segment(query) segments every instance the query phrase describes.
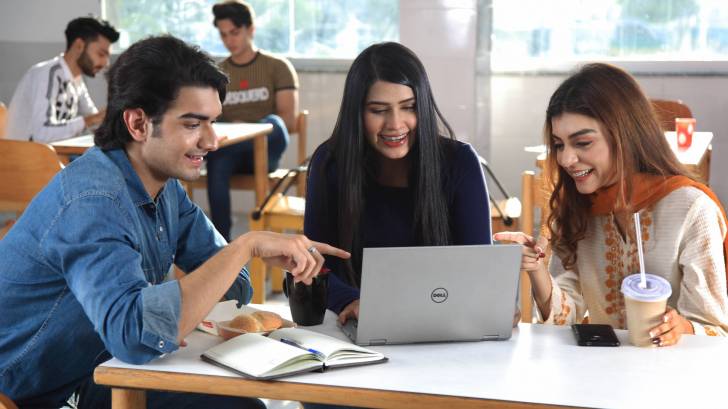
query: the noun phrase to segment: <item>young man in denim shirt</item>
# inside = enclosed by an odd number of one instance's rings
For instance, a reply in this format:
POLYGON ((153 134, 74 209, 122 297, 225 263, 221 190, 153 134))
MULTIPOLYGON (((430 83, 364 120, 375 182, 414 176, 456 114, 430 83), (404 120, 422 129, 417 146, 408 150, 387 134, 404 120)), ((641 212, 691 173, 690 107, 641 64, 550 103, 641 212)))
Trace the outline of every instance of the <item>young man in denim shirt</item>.
MULTIPOLYGON (((112 356, 139 365, 184 346, 184 339, 221 298, 250 302, 252 292, 245 264, 254 256, 291 270, 298 279, 307 282, 322 268, 322 253, 348 258, 348 253, 300 236, 287 236, 266 232, 249 232, 228 245, 199 208, 190 201, 177 179, 192 180, 198 177, 204 155, 217 149, 217 138, 211 125, 220 114, 227 79, 205 54, 172 37, 155 37, 138 42, 121 55, 109 72, 108 112, 95 135, 96 146, 67 167, 35 198, 0 245, 0 389, 22 407, 60 407, 76 391, 79 408, 110 407, 110 390, 94 384, 91 378, 94 367, 112 356), (173 263, 188 273, 179 280, 163 281, 173 263)), ((148 408, 167 407, 262 407, 259 400, 159 392, 148 393, 148 408)))

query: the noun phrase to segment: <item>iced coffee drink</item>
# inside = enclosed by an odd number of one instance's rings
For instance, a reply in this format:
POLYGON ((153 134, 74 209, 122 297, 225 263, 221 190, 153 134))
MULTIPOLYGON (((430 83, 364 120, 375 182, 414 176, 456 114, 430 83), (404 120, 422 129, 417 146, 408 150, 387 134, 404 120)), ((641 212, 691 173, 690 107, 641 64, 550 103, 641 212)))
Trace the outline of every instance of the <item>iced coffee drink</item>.
POLYGON ((621 288, 625 301, 627 324, 627 328, 629 332, 629 339, 632 344, 638 346, 653 346, 649 331, 663 322, 667 301, 671 294, 671 287, 669 282, 664 278, 651 274, 646 274, 646 288, 640 288, 640 274, 634 274, 624 278, 621 288))

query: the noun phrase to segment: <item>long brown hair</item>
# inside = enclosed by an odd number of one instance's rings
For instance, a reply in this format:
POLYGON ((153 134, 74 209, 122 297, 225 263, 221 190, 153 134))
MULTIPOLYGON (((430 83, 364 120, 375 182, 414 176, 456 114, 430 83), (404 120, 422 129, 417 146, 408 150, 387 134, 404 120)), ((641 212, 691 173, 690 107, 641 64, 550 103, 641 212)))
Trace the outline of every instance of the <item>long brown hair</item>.
POLYGON ((551 246, 560 257, 564 268, 571 269, 576 265, 578 241, 584 239, 590 216, 591 200, 590 195, 579 194, 574 181, 566 171, 557 164, 551 120, 565 113, 581 114, 598 120, 609 145, 618 194, 614 208, 617 215, 623 215, 630 211, 632 176, 638 172, 666 176, 683 175, 696 179, 678 160, 670 148, 657 119, 653 107, 633 77, 618 67, 602 63, 593 63, 584 66, 562 83, 549 100, 544 128, 545 142, 549 148, 546 169, 547 179, 553 190, 549 201, 550 213, 548 220, 551 246))

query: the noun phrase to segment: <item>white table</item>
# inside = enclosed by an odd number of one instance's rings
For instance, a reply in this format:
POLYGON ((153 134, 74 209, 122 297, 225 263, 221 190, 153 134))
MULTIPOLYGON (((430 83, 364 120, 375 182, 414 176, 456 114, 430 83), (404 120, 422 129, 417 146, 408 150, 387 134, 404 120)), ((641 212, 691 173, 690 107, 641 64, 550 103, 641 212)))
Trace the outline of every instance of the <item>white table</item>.
MULTIPOLYGON (((223 147, 268 134, 272 131, 272 125, 265 123, 222 123, 218 122, 213 124, 213 128, 219 139, 219 147, 223 147)), ((94 146, 94 134, 86 134, 76 137, 57 141, 50 143, 65 163, 68 163, 68 156, 75 155, 81 155, 89 148, 94 146)))
MULTIPOLYGON (((195 332, 188 339, 189 346, 146 365, 128 365, 114 358, 96 369, 96 381, 113 387, 185 390, 176 379, 168 385, 158 380, 165 377, 154 371, 202 375, 213 380, 210 387, 200 389, 209 393, 226 379, 240 382, 236 393, 243 396, 349 404, 364 403, 371 407, 420 407, 425 404, 451 405, 451 407, 541 407, 545 404, 588 407, 632 407, 680 408, 721 406, 722 392, 726 387, 725 370, 728 366, 728 338, 685 336, 677 346, 662 348, 639 348, 628 345, 626 331, 617 331, 623 347, 576 347, 570 327, 520 324, 510 341, 496 341, 388 346, 372 348, 385 354, 391 360, 386 364, 336 369, 323 373, 312 373, 266 382, 248 381, 233 373, 200 360, 198 355, 221 340, 211 335, 195 332), (155 373, 153 385, 144 385, 144 371, 155 373)), ((327 312, 325 323, 312 329, 344 339, 331 312, 327 312)), ((221 387, 218 393, 230 392, 221 387)))

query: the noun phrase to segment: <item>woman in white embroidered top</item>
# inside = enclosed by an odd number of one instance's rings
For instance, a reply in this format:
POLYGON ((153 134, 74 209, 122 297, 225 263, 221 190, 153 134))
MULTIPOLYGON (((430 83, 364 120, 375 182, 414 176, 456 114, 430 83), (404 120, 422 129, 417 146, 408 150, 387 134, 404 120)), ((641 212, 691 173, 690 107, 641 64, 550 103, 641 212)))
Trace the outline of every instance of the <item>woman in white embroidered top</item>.
POLYGON ((549 205, 548 232, 537 240, 521 232, 496 233, 495 240, 512 240, 524 245, 522 268, 529 272, 540 321, 557 324, 579 323, 588 314, 590 322, 609 324, 616 328, 626 328, 624 299, 619 287, 624 277, 639 271, 632 212, 640 212, 646 271, 668 279, 673 289, 662 324, 650 330, 651 341, 658 346, 674 345, 685 334, 728 335, 728 300, 726 284, 726 219, 724 211, 715 195, 680 164, 671 150, 657 120, 652 107, 635 80, 625 71, 607 64, 590 64, 583 67, 560 85, 552 96, 547 108, 544 135, 549 151, 546 168, 553 187, 549 205), (548 268, 543 261, 546 245, 554 249, 548 268))

